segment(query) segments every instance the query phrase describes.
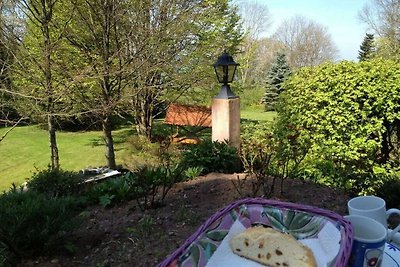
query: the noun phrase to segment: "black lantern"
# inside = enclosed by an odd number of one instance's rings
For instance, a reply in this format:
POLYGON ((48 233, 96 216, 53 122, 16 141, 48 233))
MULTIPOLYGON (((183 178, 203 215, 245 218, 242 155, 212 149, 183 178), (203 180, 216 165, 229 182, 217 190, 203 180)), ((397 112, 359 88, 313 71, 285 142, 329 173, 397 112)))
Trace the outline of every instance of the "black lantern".
POLYGON ((235 62, 231 56, 225 51, 224 52, 224 53, 220 56, 215 64, 213 64, 218 81, 223 84, 219 93, 216 97, 217 98, 225 98, 223 99, 237 98, 230 89, 229 82, 230 84, 233 80, 236 70, 236 69, 239 64, 235 62))

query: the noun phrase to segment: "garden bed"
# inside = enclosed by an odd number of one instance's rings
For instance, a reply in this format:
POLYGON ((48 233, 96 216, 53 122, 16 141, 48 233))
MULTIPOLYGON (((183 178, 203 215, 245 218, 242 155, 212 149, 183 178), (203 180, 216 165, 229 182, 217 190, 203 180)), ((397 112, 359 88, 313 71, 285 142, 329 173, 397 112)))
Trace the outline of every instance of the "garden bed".
MULTIPOLYGON (((237 199, 250 196, 250 184, 245 184, 245 194, 239 195, 232 182, 237 179, 237 174, 228 175, 224 174, 213 173, 188 182, 180 183, 175 185, 166 199, 164 207, 142 212, 133 201, 106 209, 100 206, 91 206, 85 214, 85 222, 78 230, 72 233, 70 238, 71 248, 74 252, 70 254, 58 253, 50 257, 43 257, 22 262, 21 266, 155 266, 182 244, 204 221, 216 211, 237 199)), ((350 197, 339 190, 298 180, 286 180, 283 195, 275 194, 271 197, 273 199, 317 206, 323 208, 332 210, 340 214, 345 214, 347 201, 350 197)), ((243 173, 238 176, 243 177, 243 173)))

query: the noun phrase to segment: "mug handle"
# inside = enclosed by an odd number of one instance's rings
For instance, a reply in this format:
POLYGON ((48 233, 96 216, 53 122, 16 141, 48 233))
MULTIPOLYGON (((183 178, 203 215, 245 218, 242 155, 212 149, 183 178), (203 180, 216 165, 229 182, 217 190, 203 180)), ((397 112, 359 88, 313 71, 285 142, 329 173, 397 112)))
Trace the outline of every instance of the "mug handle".
MULTIPOLYGON (((400 223, 396 228, 389 232, 388 230, 388 234, 387 239, 389 243, 393 238, 396 233, 400 231, 400 223)), ((400 210, 396 209, 392 208, 394 209, 391 209, 387 210, 386 214, 387 216, 388 219, 392 214, 396 214, 400 215, 400 210)))

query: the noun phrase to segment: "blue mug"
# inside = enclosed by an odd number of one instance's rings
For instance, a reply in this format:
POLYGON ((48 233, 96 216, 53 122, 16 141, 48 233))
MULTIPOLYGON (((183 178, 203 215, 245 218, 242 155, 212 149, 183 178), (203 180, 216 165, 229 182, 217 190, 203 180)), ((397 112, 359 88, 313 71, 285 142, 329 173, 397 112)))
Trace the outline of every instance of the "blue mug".
POLYGON ((370 218, 364 216, 356 215, 350 215, 344 217, 351 222, 354 232, 354 238, 351 255, 349 260, 348 267, 379 267, 382 263, 387 234, 386 228, 378 222, 370 218))

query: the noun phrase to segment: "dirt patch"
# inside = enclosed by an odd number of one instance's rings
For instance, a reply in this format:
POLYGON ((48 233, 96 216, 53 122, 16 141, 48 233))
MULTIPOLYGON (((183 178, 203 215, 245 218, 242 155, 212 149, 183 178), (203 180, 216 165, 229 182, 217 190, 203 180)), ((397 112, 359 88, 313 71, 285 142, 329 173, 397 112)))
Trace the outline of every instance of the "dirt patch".
MULTIPOLYGON (((237 175, 212 173, 193 180, 175 185, 166 199, 166 206, 143 212, 138 209, 134 201, 106 209, 100 206, 90 207, 85 214, 85 223, 76 231, 71 234, 71 243, 75 252, 70 255, 57 255, 50 258, 40 258, 22 262, 21 266, 155 266, 175 250, 209 217, 217 211, 233 201, 250 195, 250 185, 246 184, 245 194, 239 195, 232 182, 237 179, 237 175)), ((349 196, 339 190, 308 182, 297 180, 287 180, 284 184, 284 191, 282 195, 278 193, 273 194, 271 199, 315 206, 331 210, 343 215, 346 211, 346 206, 349 196)), ((238 176, 243 177, 243 173, 238 176)))

